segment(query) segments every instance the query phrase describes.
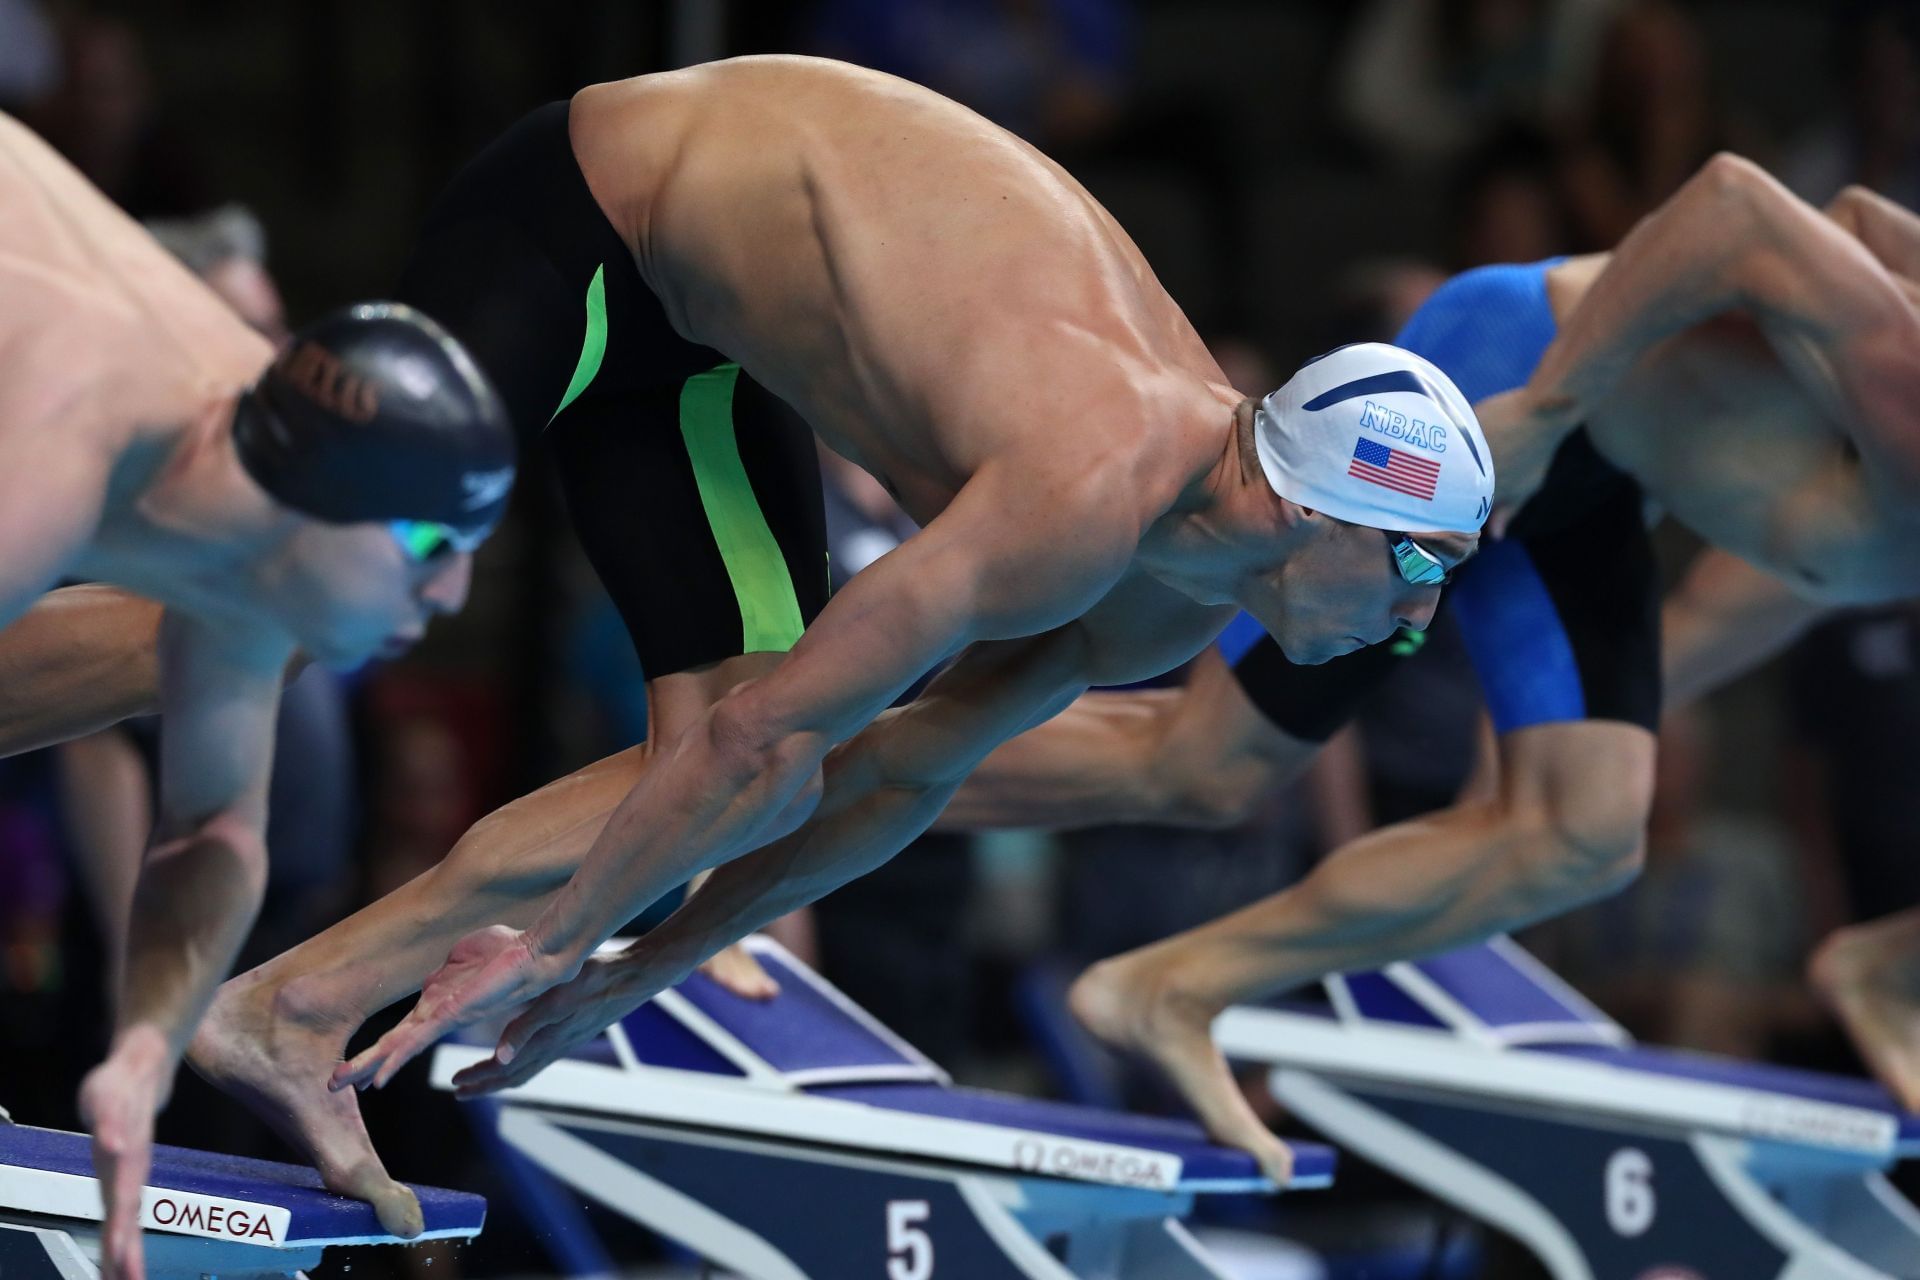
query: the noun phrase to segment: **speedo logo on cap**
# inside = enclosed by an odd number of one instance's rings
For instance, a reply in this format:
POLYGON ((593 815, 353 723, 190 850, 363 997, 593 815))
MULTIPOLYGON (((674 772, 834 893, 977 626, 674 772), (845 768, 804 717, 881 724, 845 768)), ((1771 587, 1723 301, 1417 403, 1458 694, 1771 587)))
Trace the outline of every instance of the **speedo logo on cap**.
MULTIPOLYGON (((1433 453, 1444 453, 1448 447, 1445 424, 1417 419, 1367 397, 1358 423, 1362 427, 1433 453)), ((1405 391, 1429 400, 1436 399, 1432 390, 1418 374, 1410 370, 1400 369, 1355 379, 1334 387, 1305 402, 1301 407, 1304 412, 1317 412, 1354 399, 1405 391)))
POLYGON ((327 411, 353 422, 363 424, 371 421, 377 413, 379 405, 377 389, 369 382, 350 371, 338 357, 311 340, 300 342, 279 364, 280 375, 288 384, 314 401, 327 411))
POLYGON ((469 511, 479 510, 496 502, 508 492, 515 478, 515 469, 511 466, 489 471, 464 473, 460 479, 465 496, 462 508, 469 511))

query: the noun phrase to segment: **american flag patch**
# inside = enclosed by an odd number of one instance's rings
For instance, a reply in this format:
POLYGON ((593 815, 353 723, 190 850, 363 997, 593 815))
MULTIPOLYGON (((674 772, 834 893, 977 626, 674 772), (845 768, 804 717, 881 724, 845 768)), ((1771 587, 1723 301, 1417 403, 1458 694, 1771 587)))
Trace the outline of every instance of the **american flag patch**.
POLYGON ((1357 442, 1347 475, 1428 501, 1433 499, 1440 468, 1439 462, 1419 457, 1361 437, 1357 442))

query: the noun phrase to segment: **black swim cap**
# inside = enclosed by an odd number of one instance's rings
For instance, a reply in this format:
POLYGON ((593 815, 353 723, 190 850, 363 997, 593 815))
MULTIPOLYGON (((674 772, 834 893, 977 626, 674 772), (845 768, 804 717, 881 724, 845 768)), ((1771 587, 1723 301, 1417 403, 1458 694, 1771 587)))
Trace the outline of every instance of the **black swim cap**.
POLYGON ((505 405, 463 347, 435 321, 402 303, 366 303, 333 312, 303 330, 238 403, 233 435, 241 464, 266 492, 288 507, 331 524, 403 519, 447 525, 464 548, 477 545, 500 519, 515 477, 516 445, 505 405))

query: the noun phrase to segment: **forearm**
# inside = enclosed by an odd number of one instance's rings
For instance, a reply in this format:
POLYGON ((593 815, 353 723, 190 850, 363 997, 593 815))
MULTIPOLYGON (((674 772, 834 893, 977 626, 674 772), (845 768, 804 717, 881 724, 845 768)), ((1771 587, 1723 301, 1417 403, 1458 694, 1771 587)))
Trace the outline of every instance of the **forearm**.
POLYGON ((719 949, 876 867, 921 834, 947 806, 963 780, 1002 742, 1047 719, 1085 689, 1085 639, 1071 626, 1030 639, 975 645, 913 702, 882 717, 826 758, 821 802, 804 826, 767 847, 721 868, 664 923, 637 945, 636 968, 647 975, 644 985, 653 990, 677 980, 719 949))
POLYGON ((822 897, 883 863, 928 828, 952 789, 909 787, 879 789, 833 817, 817 820, 771 845, 716 869, 671 917, 634 944, 621 966, 631 969, 638 999, 678 983, 708 958, 741 938, 822 897))
POLYGON ((1095 691, 1082 696, 1060 714, 1000 745, 966 778, 935 824, 941 830, 1016 828, 1066 829, 1097 824, 1178 821, 1179 813, 1155 763, 1166 716, 1179 696, 1177 691, 1110 693, 1095 691))
POLYGON ((157 708, 159 680, 156 645, 162 607, 107 587, 82 585, 49 593, 0 635, 0 757, 65 741, 157 708))
POLYGON ((149 852, 134 891, 126 958, 119 987, 115 1038, 140 1030, 159 1033, 177 1058, 183 1051, 215 989, 227 974, 257 912, 265 884, 265 851, 257 834, 234 824, 212 824, 189 837, 160 844, 149 852))
MULTIPOLYGON (((537 955, 562 956, 576 964, 641 908, 694 873, 785 836, 800 821, 809 821, 795 835, 834 847, 834 832, 859 820, 846 814, 870 795, 887 791, 940 798, 921 823, 899 838, 902 845, 932 820, 957 785, 994 747, 1054 713, 1085 687, 1083 638, 1071 625, 1030 638, 974 644, 911 703, 884 713, 832 753, 823 770, 818 811, 793 814, 794 823, 769 823, 811 777, 815 757, 790 744, 760 767, 723 774, 723 758, 695 725, 668 758, 649 769, 602 833, 587 860, 532 929, 537 955), (636 815, 677 803, 664 820, 640 829, 636 815), (703 793, 716 795, 721 804, 697 808, 703 793)), ((716 886, 710 881, 699 897, 708 898, 716 886)))
POLYGON ((532 950, 568 977, 611 934, 675 886, 761 842, 788 805, 804 804, 803 789, 814 774, 811 743, 792 742, 763 757, 764 767, 754 768, 716 743, 712 712, 644 771, 613 813, 574 873, 527 930, 532 950))

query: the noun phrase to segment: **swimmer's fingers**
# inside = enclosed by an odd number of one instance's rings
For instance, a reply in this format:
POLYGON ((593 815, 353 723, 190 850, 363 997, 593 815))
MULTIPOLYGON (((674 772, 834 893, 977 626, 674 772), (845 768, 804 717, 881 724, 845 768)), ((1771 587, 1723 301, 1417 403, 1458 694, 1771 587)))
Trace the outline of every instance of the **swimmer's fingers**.
POLYGON ((373 1045, 334 1069, 328 1081, 329 1090, 335 1092, 350 1089, 382 1088, 405 1063, 445 1034, 445 1028, 434 1022, 417 1019, 418 1005, 402 1022, 379 1038, 373 1045))
POLYGON ((510 1064, 504 1064, 496 1057, 473 1065, 456 1074, 453 1080, 456 1099, 469 1100, 525 1083, 564 1054, 564 1049, 557 1048, 558 1038, 545 1032, 535 1036, 510 1064))
POLYGON ((336 1068, 329 1082, 329 1089, 384 1087, 407 1062, 453 1030, 539 995, 544 988, 532 961, 523 933, 495 925, 468 935, 455 944, 445 964, 426 981, 415 1006, 401 1023, 382 1036, 373 1046, 336 1068))
POLYGON ((634 988, 631 975, 613 957, 595 957, 572 979, 551 989, 506 1026, 493 1058, 468 1069, 455 1078, 456 1089, 464 1098, 521 1084, 581 1044, 597 1036, 637 1004, 636 996, 652 995, 652 988, 634 988))
POLYGON ((407 1063, 462 1024, 459 1006, 440 1001, 430 1003, 424 995, 403 1020, 360 1054, 336 1067, 329 1081, 329 1090, 384 1088, 407 1063))
POLYGON ((575 1042, 556 1025, 547 1025, 525 1035, 521 1042, 509 1050, 504 1041, 493 1057, 464 1069, 453 1078, 456 1097, 466 1100, 524 1083, 567 1052, 575 1042), (509 1054, 505 1061, 501 1054, 509 1054))

